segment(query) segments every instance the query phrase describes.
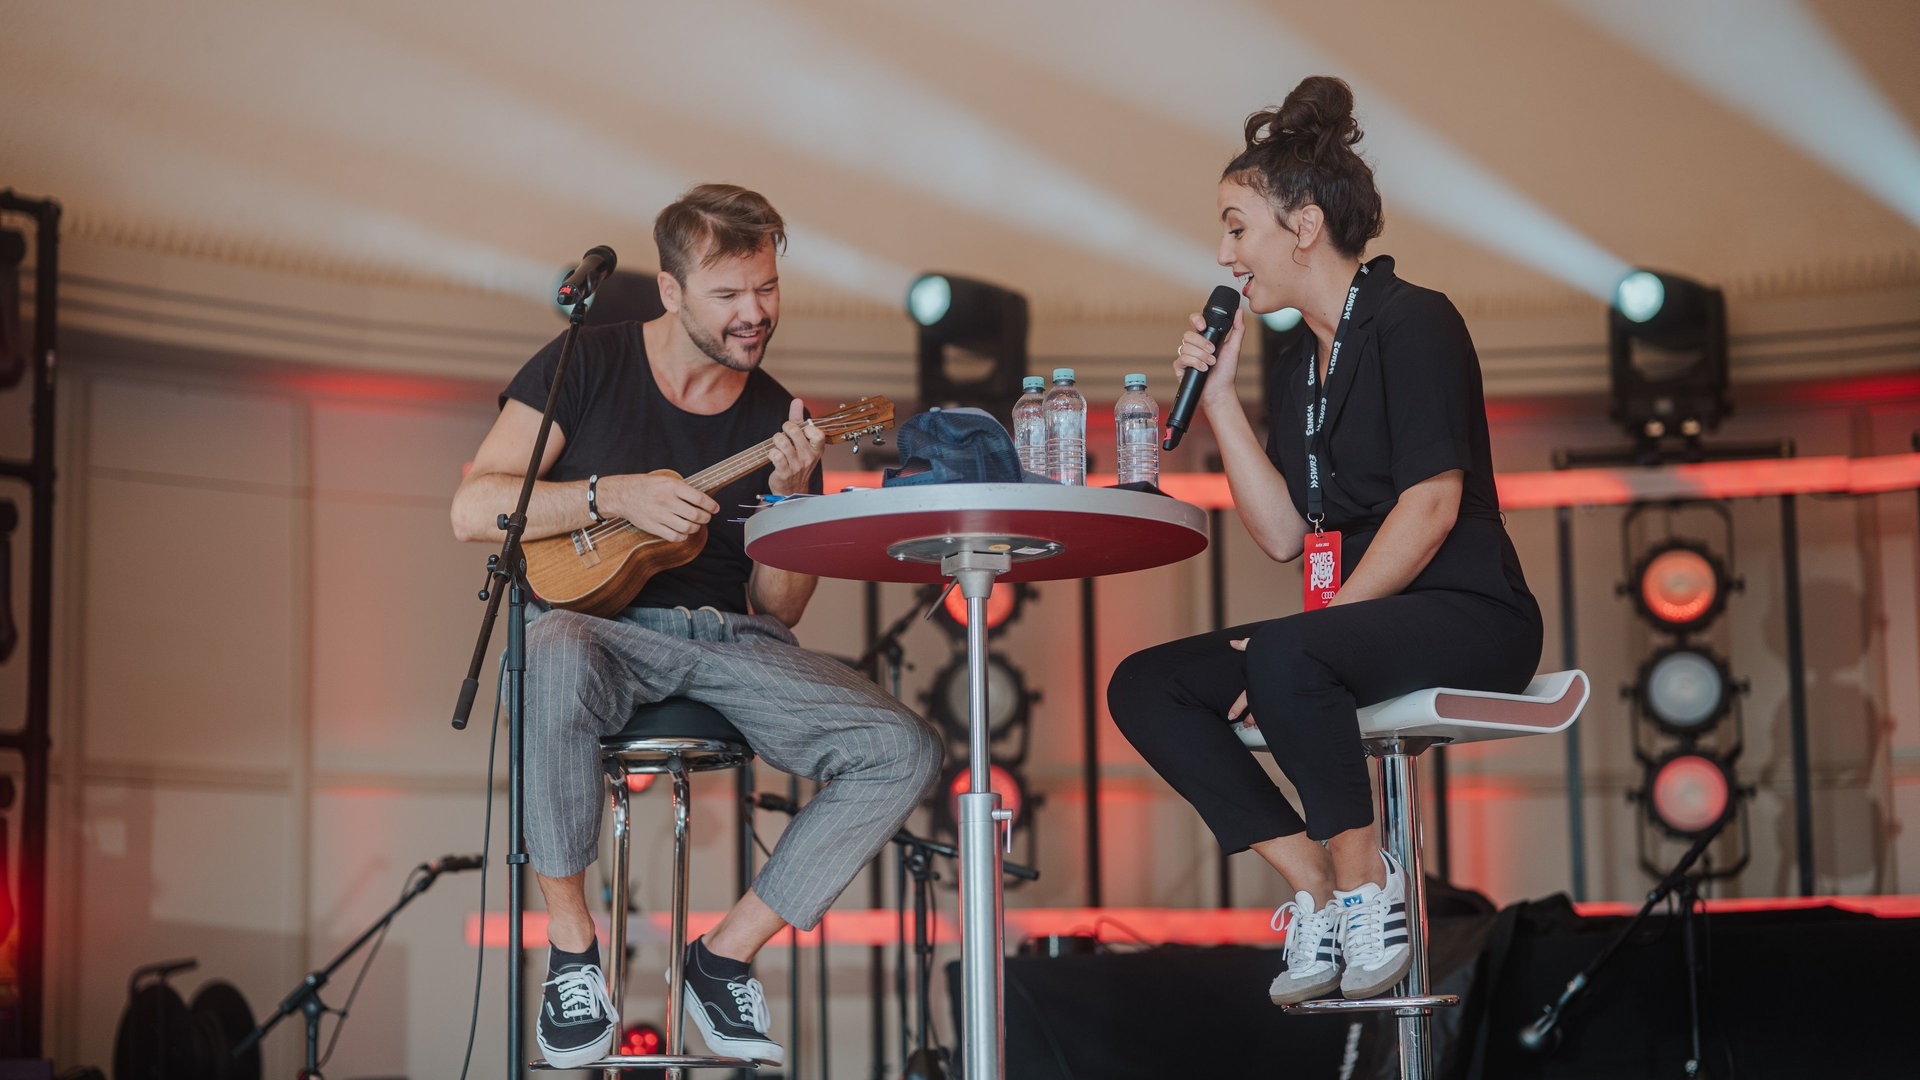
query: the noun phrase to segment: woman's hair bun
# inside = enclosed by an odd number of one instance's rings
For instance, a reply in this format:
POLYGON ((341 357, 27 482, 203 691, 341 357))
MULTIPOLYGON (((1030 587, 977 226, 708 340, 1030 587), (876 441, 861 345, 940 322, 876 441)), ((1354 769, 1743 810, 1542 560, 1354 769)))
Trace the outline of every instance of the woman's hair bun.
POLYGON ((1245 137, 1249 149, 1269 143, 1284 145, 1298 161, 1308 163, 1323 160, 1329 151, 1342 146, 1350 147, 1361 139, 1362 133, 1353 115, 1354 97, 1348 83, 1332 76, 1311 76, 1299 83, 1279 107, 1254 113, 1246 122, 1245 137))
POLYGON ((1291 212, 1311 200, 1324 210, 1330 238, 1338 251, 1358 257, 1369 241, 1381 234, 1384 222, 1381 202, 1371 169, 1354 148, 1363 135, 1354 117, 1354 95, 1346 82, 1331 76, 1312 76, 1301 81, 1278 107, 1253 114, 1245 123, 1246 148, 1229 163, 1221 177, 1246 184, 1266 197, 1278 212, 1291 212))

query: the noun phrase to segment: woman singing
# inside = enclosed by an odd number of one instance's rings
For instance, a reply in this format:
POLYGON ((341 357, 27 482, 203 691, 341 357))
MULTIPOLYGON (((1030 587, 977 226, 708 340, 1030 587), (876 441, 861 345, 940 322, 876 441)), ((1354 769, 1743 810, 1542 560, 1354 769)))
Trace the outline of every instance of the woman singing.
POLYGON ((1240 314, 1216 353, 1197 314, 1180 344, 1174 370, 1212 370, 1200 401, 1216 435, 1238 513, 1265 554, 1284 563, 1308 553, 1306 611, 1149 648, 1123 661, 1107 689, 1110 711, 1121 730, 1159 774, 1197 809, 1227 854, 1251 847, 1298 893, 1276 912, 1287 965, 1271 985, 1271 1000, 1284 1005, 1340 990, 1347 998, 1375 997, 1402 979, 1410 963, 1402 870, 1378 845, 1356 708, 1433 685, 1516 693, 1530 681, 1541 652, 1542 620, 1499 514, 1477 356, 1462 317, 1444 295, 1400 280, 1386 255, 1362 262, 1363 249, 1382 230, 1382 205, 1370 168, 1352 148, 1361 138, 1348 85, 1332 77, 1310 77, 1280 107, 1248 118, 1245 149, 1225 168, 1217 192, 1223 233, 1217 259, 1232 270, 1256 314, 1297 307, 1312 333, 1271 365, 1273 416, 1263 449, 1233 389, 1244 329, 1240 314), (1297 812, 1232 730, 1251 718, 1300 796, 1297 812))

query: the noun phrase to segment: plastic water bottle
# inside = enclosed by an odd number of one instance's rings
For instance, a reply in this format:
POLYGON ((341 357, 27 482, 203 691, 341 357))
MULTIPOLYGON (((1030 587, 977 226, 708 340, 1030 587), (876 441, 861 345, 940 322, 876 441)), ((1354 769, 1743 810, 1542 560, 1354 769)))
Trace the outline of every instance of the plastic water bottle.
POLYGON ((1159 473, 1160 431, 1158 403, 1146 392, 1146 376, 1142 374, 1127 374, 1124 381, 1124 393, 1115 404, 1115 422, 1118 480, 1120 484, 1148 483, 1157 486, 1159 473))
POLYGON ((1046 421, 1042 406, 1045 381, 1036 375, 1023 379, 1023 392, 1013 409, 1013 436, 1022 471, 1040 475, 1049 475, 1046 421))
POLYGON ((1086 481, 1086 399, 1075 387, 1075 371, 1070 368, 1056 368, 1053 372, 1053 386, 1044 396, 1042 406, 1046 421, 1048 466, 1047 475, 1062 484, 1084 486, 1086 481))

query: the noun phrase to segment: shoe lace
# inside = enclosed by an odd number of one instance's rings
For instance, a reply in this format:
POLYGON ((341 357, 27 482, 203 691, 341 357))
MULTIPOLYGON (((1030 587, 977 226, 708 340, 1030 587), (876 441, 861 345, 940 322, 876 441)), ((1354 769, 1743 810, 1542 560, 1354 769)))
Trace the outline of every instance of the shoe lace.
POLYGON ((612 1004, 605 987, 604 978, 599 968, 593 965, 583 965, 563 971, 542 985, 554 987, 560 999, 560 1013, 563 1019, 571 1021, 612 1014, 612 1004))
POLYGON ((1384 951, 1384 940, 1386 917, 1389 906, 1382 894, 1347 909, 1345 930, 1342 943, 1345 954, 1363 966, 1369 966, 1378 961, 1384 951))
POLYGON ((727 985, 733 997, 741 1022, 752 1027, 755 1032, 764 1035, 768 1027, 769 1017, 763 986, 757 979, 750 977, 743 980, 730 980, 727 985))
POLYGON ((1317 961, 1319 945, 1329 926, 1329 921, 1324 911, 1303 909, 1296 901, 1287 901, 1278 907, 1270 920, 1270 928, 1276 932, 1285 931, 1283 953, 1289 969, 1299 971, 1303 966, 1317 961))

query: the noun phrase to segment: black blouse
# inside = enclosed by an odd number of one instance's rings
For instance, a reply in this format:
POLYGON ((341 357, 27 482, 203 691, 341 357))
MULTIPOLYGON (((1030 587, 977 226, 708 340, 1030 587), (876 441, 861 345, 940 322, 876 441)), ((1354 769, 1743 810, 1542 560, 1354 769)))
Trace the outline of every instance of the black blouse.
MULTIPOLYGON (((1463 470, 1463 490, 1457 521, 1438 552, 1404 592, 1441 589, 1474 593, 1539 617, 1501 516, 1494 482, 1480 368, 1465 321, 1444 294, 1408 283, 1394 275, 1390 256, 1373 258, 1328 388, 1328 450, 1322 465, 1326 527, 1342 532, 1342 573, 1349 576, 1402 491, 1445 471, 1463 470)), ((1269 399, 1275 404, 1266 452, 1286 481, 1297 511, 1306 516, 1305 420, 1308 401, 1306 364, 1313 362, 1318 341, 1310 334, 1268 367, 1269 399)))

